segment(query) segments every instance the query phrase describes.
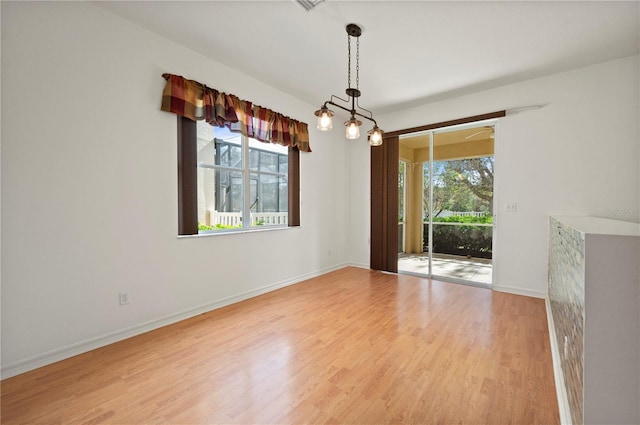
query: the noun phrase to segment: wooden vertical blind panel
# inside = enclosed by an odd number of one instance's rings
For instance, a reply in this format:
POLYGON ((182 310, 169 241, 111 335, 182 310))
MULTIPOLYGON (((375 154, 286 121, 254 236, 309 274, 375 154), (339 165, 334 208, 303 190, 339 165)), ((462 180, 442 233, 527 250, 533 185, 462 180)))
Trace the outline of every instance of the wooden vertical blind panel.
POLYGON ((384 209, 383 195, 384 189, 384 177, 383 173, 384 167, 384 149, 381 147, 371 147, 371 185, 370 204, 371 208, 370 233, 370 268, 376 270, 384 270, 384 262, 383 237, 384 233, 383 224, 385 220, 383 215, 384 209))
POLYGON ((297 147, 290 147, 288 151, 288 226, 300 226, 300 167, 299 160, 300 152, 297 147))
POLYGON ((393 272, 397 272, 398 204, 397 200, 398 194, 398 186, 397 182, 399 151, 399 136, 385 137, 383 145, 371 148, 371 216, 370 267, 375 270, 381 270, 393 272))
POLYGON ((196 122, 184 117, 178 116, 178 207, 178 229, 179 235, 191 235, 198 234, 197 189, 197 131, 196 122))

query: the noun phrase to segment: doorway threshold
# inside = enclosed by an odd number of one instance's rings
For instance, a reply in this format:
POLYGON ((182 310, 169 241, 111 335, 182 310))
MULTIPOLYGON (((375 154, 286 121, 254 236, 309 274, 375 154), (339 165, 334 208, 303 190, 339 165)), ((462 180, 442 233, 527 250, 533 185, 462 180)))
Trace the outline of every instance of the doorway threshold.
POLYGON ((398 271, 399 273, 431 278, 439 280, 487 288, 492 288, 492 259, 470 258, 462 256, 434 253, 432 260, 432 276, 429 275, 429 264, 428 253, 420 254, 400 254, 398 260, 398 271))

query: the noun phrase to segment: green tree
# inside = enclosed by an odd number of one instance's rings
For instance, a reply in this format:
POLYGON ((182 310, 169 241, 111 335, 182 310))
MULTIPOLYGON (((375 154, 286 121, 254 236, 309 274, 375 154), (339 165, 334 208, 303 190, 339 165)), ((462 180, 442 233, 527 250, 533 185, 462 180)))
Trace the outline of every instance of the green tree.
POLYGON ((434 217, 445 210, 456 211, 485 211, 492 215, 493 199, 493 156, 467 159, 446 161, 438 161, 433 163, 433 203, 429 209, 429 183, 428 164, 425 164, 424 173, 424 196, 423 213, 426 220, 431 213, 434 217))
POLYGON ((493 170, 494 160, 493 156, 467 159, 459 160, 447 161, 447 168, 455 173, 458 181, 468 189, 475 197, 472 208, 477 211, 486 211, 492 214, 493 204, 493 193, 494 177, 493 170))

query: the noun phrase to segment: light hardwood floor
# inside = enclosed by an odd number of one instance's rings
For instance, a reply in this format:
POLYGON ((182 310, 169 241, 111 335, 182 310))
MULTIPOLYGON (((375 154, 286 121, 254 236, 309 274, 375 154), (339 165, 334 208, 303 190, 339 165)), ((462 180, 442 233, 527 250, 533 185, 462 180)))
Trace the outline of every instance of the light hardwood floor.
POLYGON ((472 287, 349 267, 203 315, 2 381, 1 424, 200 424, 204 423, 281 424, 323 423, 342 424, 559 424, 544 301, 472 287))

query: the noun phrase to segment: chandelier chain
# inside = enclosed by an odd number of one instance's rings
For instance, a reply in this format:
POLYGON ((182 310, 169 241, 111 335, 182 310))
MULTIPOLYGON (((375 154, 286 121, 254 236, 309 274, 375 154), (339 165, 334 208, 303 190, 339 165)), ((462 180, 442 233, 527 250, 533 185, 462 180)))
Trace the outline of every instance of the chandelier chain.
POLYGON ((351 37, 348 32, 347 34, 348 44, 348 83, 347 87, 351 87, 351 46, 350 39, 351 41, 351 37))
POLYGON ((356 48, 357 46, 356 53, 356 89, 359 89, 359 37, 357 37, 356 40, 356 48))

